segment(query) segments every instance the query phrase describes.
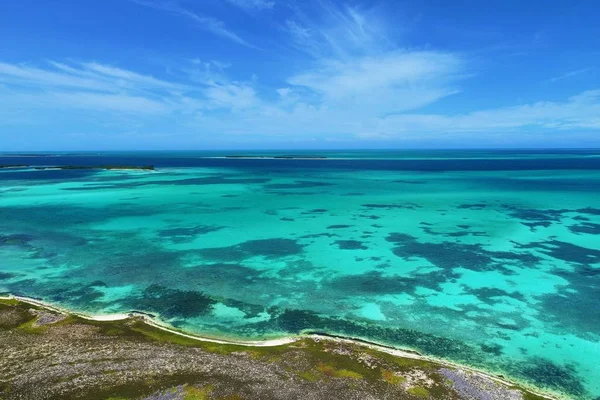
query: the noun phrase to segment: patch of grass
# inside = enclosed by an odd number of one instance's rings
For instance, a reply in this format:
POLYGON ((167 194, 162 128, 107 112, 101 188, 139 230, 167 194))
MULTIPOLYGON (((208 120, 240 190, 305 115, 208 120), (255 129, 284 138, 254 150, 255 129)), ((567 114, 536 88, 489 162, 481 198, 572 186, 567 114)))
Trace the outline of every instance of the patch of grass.
POLYGON ((18 326, 17 329, 18 329, 24 332, 32 334, 42 334, 46 332, 48 328, 48 326, 42 326, 34 327, 33 324, 37 321, 38 317, 36 317, 18 326))
POLYGON ((15 307, 9 306, 5 306, 7 307, 2 309, 0 305, 0 330, 7 330, 16 328, 26 323, 35 319, 35 317, 26 310, 15 307))
POLYGON ((388 383, 392 385, 397 385, 406 382, 406 378, 402 376, 400 376, 389 370, 383 369, 381 370, 382 376, 382 378, 388 383))
POLYGON ((546 400, 546 398, 532 393, 527 391, 523 389, 520 389, 522 393, 523 397, 523 400, 546 400))
POLYGON ((337 369, 335 366, 319 362, 316 367, 316 369, 325 375, 329 377, 342 378, 361 379, 364 377, 360 373, 346 369, 337 369))
POLYGON ((311 382, 315 382, 320 380, 321 378, 313 372, 309 370, 310 371, 306 371, 300 372, 298 374, 301 378, 311 382))
POLYGON ((183 400, 208 400, 214 388, 210 385, 202 387, 186 386, 184 388, 184 393, 183 400))
POLYGON ((10 298, 0 298, 0 305, 7 306, 16 306, 23 303, 18 300, 10 298))
POLYGON ((416 386, 408 389, 407 392, 418 397, 423 397, 421 398, 429 397, 429 391, 422 387, 416 386))
POLYGON ((364 379, 362 375, 356 372, 350 370, 342 369, 341 369, 336 371, 336 376, 342 378, 360 379, 364 379))

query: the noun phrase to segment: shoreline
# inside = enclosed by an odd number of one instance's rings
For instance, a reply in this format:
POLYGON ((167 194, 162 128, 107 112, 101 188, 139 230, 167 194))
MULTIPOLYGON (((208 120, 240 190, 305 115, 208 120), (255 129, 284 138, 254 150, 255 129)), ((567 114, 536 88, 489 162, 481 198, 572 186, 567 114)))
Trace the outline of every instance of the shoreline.
POLYGON ((141 318, 146 324, 161 330, 190 339, 211 343, 237 345, 251 347, 275 347, 294 343, 305 338, 311 338, 315 340, 327 340, 339 343, 354 344, 391 355, 397 357, 433 362, 443 366, 461 369, 492 380, 508 387, 521 386, 531 393, 549 400, 562 400, 567 398, 557 393, 542 392, 538 389, 524 383, 512 381, 494 374, 476 368, 442 359, 421 354, 413 350, 397 348, 367 341, 359 338, 346 337, 333 334, 310 332, 293 336, 288 336, 277 339, 272 339, 252 341, 220 339, 187 333, 174 329, 167 324, 151 314, 138 311, 133 311, 126 313, 91 315, 56 306, 45 301, 28 297, 9 294, 1 294, 0 300, 14 300, 43 308, 47 310, 66 315, 73 315, 87 320, 103 322, 122 321, 131 318, 141 318))

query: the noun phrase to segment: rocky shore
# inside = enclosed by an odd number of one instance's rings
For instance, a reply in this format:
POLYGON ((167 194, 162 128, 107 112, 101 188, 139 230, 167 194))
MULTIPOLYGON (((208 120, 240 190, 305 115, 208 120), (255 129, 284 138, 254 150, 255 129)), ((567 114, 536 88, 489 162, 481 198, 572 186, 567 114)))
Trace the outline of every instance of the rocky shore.
POLYGON ((251 346, 203 341, 168 331, 148 323, 144 317, 135 316, 113 321, 97 321, 13 299, 0 299, 0 399, 158 399, 162 400, 227 399, 408 399, 540 400, 544 398, 520 388, 474 372, 413 357, 402 357, 386 353, 365 345, 334 338, 308 337, 277 346, 251 346))

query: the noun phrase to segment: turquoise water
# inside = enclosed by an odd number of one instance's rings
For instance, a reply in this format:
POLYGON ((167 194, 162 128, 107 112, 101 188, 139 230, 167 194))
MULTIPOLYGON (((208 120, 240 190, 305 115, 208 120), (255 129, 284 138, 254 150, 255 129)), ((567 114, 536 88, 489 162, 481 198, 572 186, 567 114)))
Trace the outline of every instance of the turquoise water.
MULTIPOLYGON (((495 372, 537 387, 584 399, 600 397, 600 306, 600 151, 501 151, 404 152, 328 152, 291 154, 328 156, 328 160, 223 159, 225 152, 0 155, 0 165, 156 165, 157 171, 0 169, 0 291, 39 298, 76 310, 94 313, 112 313, 139 310, 155 314, 175 327, 205 335, 260 339, 311 331, 324 331, 406 348, 495 372)), ((276 153, 252 152, 254 156, 276 153)))

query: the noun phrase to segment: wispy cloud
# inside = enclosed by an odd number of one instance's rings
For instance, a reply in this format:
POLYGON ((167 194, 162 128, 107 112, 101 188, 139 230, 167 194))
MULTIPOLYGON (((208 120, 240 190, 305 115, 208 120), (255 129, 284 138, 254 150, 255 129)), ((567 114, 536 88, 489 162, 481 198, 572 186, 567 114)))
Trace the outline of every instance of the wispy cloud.
POLYGON ((295 47, 311 57, 310 67, 288 78, 287 83, 286 99, 295 98, 298 102, 312 107, 323 108, 366 118, 374 118, 419 108, 460 91, 458 83, 465 74, 466 64, 464 57, 458 54, 430 50, 404 49, 391 39, 379 10, 342 6, 324 0, 314 3, 318 10, 308 14, 304 8, 294 7, 293 18, 286 21, 285 29, 295 47))
POLYGON ((290 84, 306 87, 323 94, 329 98, 336 98, 359 95, 367 95, 383 91, 399 93, 406 89, 425 90, 437 86, 443 86, 449 81, 454 80, 461 71, 464 63, 460 57, 454 54, 429 51, 417 51, 413 52, 399 51, 371 57, 360 57, 347 62, 331 60, 325 60, 316 68, 289 79, 290 84))
POLYGON ((344 59, 383 52, 383 51, 398 48, 388 37, 386 31, 386 21, 378 15, 377 10, 368 10, 339 5, 323 0, 311 4, 314 9, 308 12, 294 3, 291 6, 293 17, 286 20, 283 29, 289 36, 294 47, 315 58, 333 58, 344 59))
POLYGON ((93 91, 118 92, 125 90, 135 90, 139 91, 150 90, 156 90, 179 91, 189 89, 186 85, 161 80, 153 77, 114 67, 93 62, 70 65, 49 60, 47 68, 25 64, 12 64, 0 62, 0 81, 14 86, 18 85, 31 88, 51 88, 74 89, 93 91))
POLYGON ((238 7, 249 10, 262 9, 272 9, 275 5, 275 0, 225 0, 229 3, 238 7))
POLYGON ((600 130, 600 90, 589 90, 573 96, 562 102, 547 102, 543 101, 515 106, 477 111, 460 115, 420 114, 408 114, 396 115, 378 119, 369 131, 362 132, 358 135, 365 136, 388 138, 393 137, 403 137, 426 133, 432 134, 467 133, 517 132, 526 129, 534 128, 536 132, 544 134, 550 131, 560 131, 565 132, 569 130, 584 129, 600 130))
POLYGON ((548 81, 553 83, 559 81, 567 79, 583 74, 592 70, 592 68, 584 68, 580 69, 567 72, 561 75, 550 78, 548 81))
POLYGON ((202 29, 241 45, 251 48, 258 49, 258 47, 250 43, 231 30, 227 28, 224 22, 213 17, 194 12, 181 6, 179 3, 173 0, 129 0, 132 2, 139 5, 165 11, 175 15, 187 18, 193 21, 202 29))
POLYGON ((248 83, 231 81, 224 75, 218 76, 211 72, 210 67, 220 70, 225 68, 224 64, 214 61, 182 71, 186 83, 168 81, 113 66, 95 62, 77 63, 66 63, 50 61, 42 66, 36 66, 21 64, 0 63, 0 96, 4 99, 11 99, 2 104, 18 104, 22 108, 69 109, 86 110, 93 112, 108 112, 142 114, 163 113, 181 113, 188 114, 213 109, 226 109, 231 110, 251 107, 259 101, 253 88, 248 83))

